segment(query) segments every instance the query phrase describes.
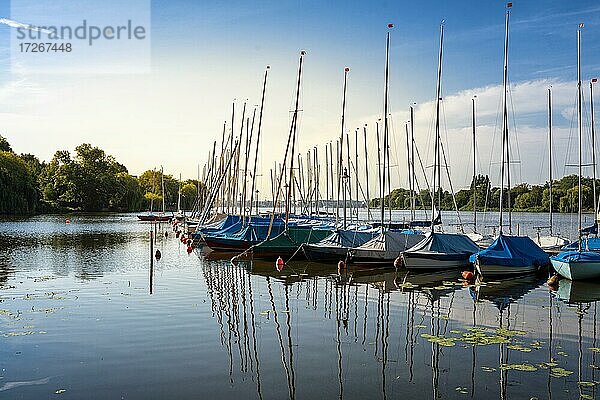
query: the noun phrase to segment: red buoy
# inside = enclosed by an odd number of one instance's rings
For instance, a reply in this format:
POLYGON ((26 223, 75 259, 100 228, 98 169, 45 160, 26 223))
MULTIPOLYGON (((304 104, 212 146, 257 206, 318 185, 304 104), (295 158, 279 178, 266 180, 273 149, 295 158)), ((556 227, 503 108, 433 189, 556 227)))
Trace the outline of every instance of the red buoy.
POLYGON ((278 257, 277 261, 276 262, 276 267, 277 271, 281 272, 283 268, 285 263, 281 257, 278 257))
POLYGON ((66 219, 65 223, 68 224, 72 223, 71 222, 70 219, 66 219))
POLYGON ((474 279, 474 275, 473 272, 469 271, 464 271, 462 272, 462 276, 465 280, 469 280, 469 281, 474 279))
POLYGON ((192 252, 193 249, 191 245, 188 245, 187 250, 187 252, 188 254, 192 252))

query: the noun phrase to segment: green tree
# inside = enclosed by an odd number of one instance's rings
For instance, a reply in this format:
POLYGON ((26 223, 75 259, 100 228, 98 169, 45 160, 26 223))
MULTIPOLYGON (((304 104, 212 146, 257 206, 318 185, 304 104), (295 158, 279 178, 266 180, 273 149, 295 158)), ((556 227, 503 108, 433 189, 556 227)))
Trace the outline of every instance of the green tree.
POLYGON ((184 184, 181 189, 182 205, 182 209, 187 210, 192 209, 196 200, 197 195, 198 191, 196 185, 189 183, 184 184))
POLYGON ((10 152, 12 153, 13 151, 7 139, 0 135, 0 151, 10 152))
POLYGON ((39 197, 36 178, 29 170, 26 163, 19 157, 13 153, 8 151, 0 151, 0 188, 0 214, 24 214, 35 213, 39 197))

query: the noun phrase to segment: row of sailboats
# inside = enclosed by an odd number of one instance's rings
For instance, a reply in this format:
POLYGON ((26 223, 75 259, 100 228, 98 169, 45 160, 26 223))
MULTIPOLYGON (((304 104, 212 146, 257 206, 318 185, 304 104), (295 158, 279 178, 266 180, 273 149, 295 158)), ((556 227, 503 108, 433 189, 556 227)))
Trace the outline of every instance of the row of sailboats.
MULTIPOLYGON (((326 204, 331 205, 335 184, 338 188, 334 214, 327 208, 324 216, 319 209, 319 182, 320 168, 316 149, 307 153, 307 174, 314 178, 304 185, 302 158, 297 150, 299 109, 305 51, 300 52, 295 91, 295 99, 283 162, 272 171, 273 210, 265 214, 253 211, 258 153, 268 68, 264 74, 251 188, 246 187, 256 111, 246 121, 246 149, 241 150, 243 140, 245 104, 242 113, 242 126, 236 139, 233 130, 234 107, 232 111, 231 135, 226 139, 224 126, 221 156, 217 157, 214 144, 208 176, 211 189, 203 206, 198 206, 198 227, 194 236, 196 241, 214 250, 240 253, 235 258, 243 256, 289 258, 303 256, 310 260, 333 261, 402 266, 411 270, 461 268, 472 265, 480 276, 511 276, 533 272, 550 265, 550 258, 543 250, 555 250, 566 244, 565 240, 554 234, 552 210, 552 92, 548 90, 549 186, 550 193, 549 236, 538 235, 535 241, 527 236, 512 234, 508 88, 509 23, 511 2, 505 15, 501 145, 501 175, 498 235, 493 241, 477 232, 475 102, 473 97, 473 232, 466 234, 461 223, 457 234, 446 232, 442 223, 442 172, 445 167, 452 195, 452 185, 440 132, 441 114, 444 23, 440 24, 440 34, 435 107, 435 125, 433 174, 430 187, 427 181, 431 203, 429 221, 417 221, 415 213, 417 186, 414 169, 419 150, 415 147, 413 106, 411 106, 410 134, 406 123, 407 164, 409 176, 411 221, 394 227, 390 215, 386 222, 386 203, 390 197, 390 129, 389 88, 390 52, 390 23, 386 38, 383 115, 376 125, 381 220, 363 225, 351 210, 349 224, 347 213, 347 196, 352 203, 351 173, 355 175, 355 202, 359 201, 362 188, 358 179, 358 128, 355 132, 355 146, 354 163, 351 159, 349 137, 346 127, 346 98, 349 68, 344 68, 340 135, 336 145, 335 158, 332 143, 326 146, 326 204), (243 170, 242 188, 238 194, 238 175, 241 169, 240 153, 246 154, 243 170), (300 195, 301 212, 296 213, 296 192, 300 195), (237 195, 240 194, 239 215, 235 215, 237 195), (480 246, 485 239, 492 243, 482 250, 480 246), (337 183, 334 177, 334 164, 337 168, 337 183), (245 203, 249 193, 250 207, 245 203), (505 225, 505 212, 509 220, 505 225)), ((560 262, 574 265, 584 254, 581 236, 576 253, 562 253, 551 262, 557 267, 560 262)), ((581 82, 579 78, 579 132, 581 137, 581 82)), ((367 205, 370 199, 368 182, 364 199, 367 205)), ((364 132, 366 158, 367 134, 365 125, 364 132)), ((581 214, 581 170, 580 166, 580 210, 581 214)), ((368 163, 364 169, 368 181, 368 163)))

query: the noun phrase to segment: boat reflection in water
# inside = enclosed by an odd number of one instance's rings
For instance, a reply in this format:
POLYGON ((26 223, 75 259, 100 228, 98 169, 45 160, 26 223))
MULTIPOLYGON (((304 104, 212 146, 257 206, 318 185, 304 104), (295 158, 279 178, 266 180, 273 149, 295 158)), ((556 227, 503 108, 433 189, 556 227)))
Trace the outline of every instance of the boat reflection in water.
POLYGON ((568 279, 561 279, 558 284, 558 288, 554 293, 557 298, 567 303, 588 303, 600 301, 600 282, 573 281, 568 279))
POLYGON ((598 393, 597 391, 599 370, 598 361, 600 357, 600 350, 598 347, 597 335, 599 327, 598 320, 597 304, 600 299, 600 282, 595 282, 573 281, 566 279, 561 279, 554 294, 558 299, 568 304, 570 308, 574 309, 577 316, 577 380, 579 383, 578 392, 580 399, 595 399, 598 393), (591 333, 591 343, 588 339, 591 333))

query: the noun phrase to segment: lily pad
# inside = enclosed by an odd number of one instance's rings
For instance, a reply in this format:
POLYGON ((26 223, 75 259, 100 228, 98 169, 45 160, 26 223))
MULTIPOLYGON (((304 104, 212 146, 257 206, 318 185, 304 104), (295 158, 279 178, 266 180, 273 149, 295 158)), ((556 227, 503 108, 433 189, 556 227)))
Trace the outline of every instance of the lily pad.
POLYGON ((513 350, 515 350, 523 352, 531 352, 532 350, 533 349, 529 348, 518 345, 514 344, 516 345, 508 345, 507 348, 513 350))
POLYGON ((501 364, 500 368, 503 370, 514 370, 526 372, 532 372, 537 371, 536 367, 532 365, 527 363, 522 363, 524 364, 501 364))
POLYGON ((450 338, 442 336, 437 336, 424 333, 420 336, 428 340, 429 342, 438 344, 442 346, 449 347, 451 347, 455 345, 455 339, 457 338, 450 338))
POLYGON ((596 385, 596 383, 591 381, 579 381, 578 384, 579 386, 586 387, 592 387, 596 385))
POLYGON ((497 334, 506 337, 520 336, 524 336, 528 333, 527 332, 518 330, 511 330, 504 328, 499 328, 495 330, 497 334))
POLYGON ((570 376, 573 372, 559 367, 556 367, 551 369, 551 376, 557 378, 570 376))

